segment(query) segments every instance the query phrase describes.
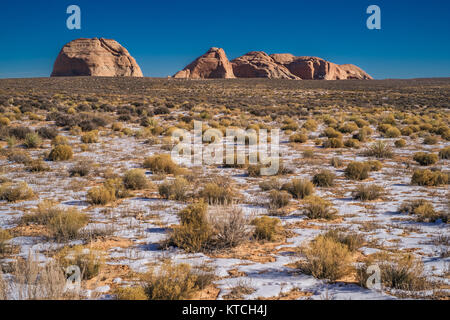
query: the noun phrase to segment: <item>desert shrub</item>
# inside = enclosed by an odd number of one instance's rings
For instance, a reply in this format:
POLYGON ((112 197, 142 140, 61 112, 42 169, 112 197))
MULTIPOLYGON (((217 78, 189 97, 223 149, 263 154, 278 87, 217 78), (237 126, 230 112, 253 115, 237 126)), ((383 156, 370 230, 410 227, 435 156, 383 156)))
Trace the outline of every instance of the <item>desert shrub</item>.
POLYGON ((248 225, 249 223, 242 209, 238 207, 233 206, 231 207, 220 207, 215 209, 209 216, 209 218, 214 234, 209 241, 209 247, 213 249, 226 249, 235 247, 249 240, 249 230, 248 225))
POLYGON ((76 164, 69 169, 69 173, 71 177, 84 177, 88 175, 91 169, 91 163, 87 161, 81 161, 76 164))
POLYGON ((280 181, 276 178, 275 177, 271 177, 271 178, 265 180, 260 183, 259 186, 263 191, 275 190, 279 190, 281 189, 281 185, 280 181))
POLYGON ((330 139, 333 138, 342 139, 342 133, 341 133, 333 128, 332 127, 328 127, 324 130, 323 135, 330 139))
POLYGON ((401 130, 401 134, 404 136, 409 136, 415 132, 412 127, 408 126, 407 127, 403 127, 401 130))
POLYGON ((122 130, 123 128, 123 124, 120 122, 116 122, 114 123, 113 123, 111 128, 112 130, 117 132, 122 130))
POLYGON ((427 200, 421 199, 416 200, 408 200, 402 203, 398 210, 400 213, 404 213, 417 216, 417 220, 420 222, 434 222, 440 219, 447 223, 448 215, 442 214, 436 211, 435 210, 431 202, 427 200))
POLYGON ((143 286, 145 293, 149 300, 190 300, 195 292, 204 288, 209 283, 201 280, 205 278, 190 266, 186 264, 180 264, 176 265, 169 261, 168 261, 158 268, 153 269, 142 277, 144 283, 143 286))
POLYGON ((159 185, 158 189, 159 193, 163 198, 167 199, 171 199, 181 201, 187 200, 187 194, 190 188, 189 182, 185 179, 181 177, 178 177, 174 180, 169 182, 165 182, 159 185))
POLYGON ((53 138, 51 144, 56 147, 56 146, 63 145, 68 145, 69 143, 68 138, 64 136, 57 135, 57 136, 53 138))
POLYGON ((317 122, 313 119, 310 119, 306 120, 302 127, 309 131, 316 131, 318 126, 317 122))
POLYGON ((281 221, 277 218, 273 218, 265 216, 261 216, 263 217, 256 218, 251 222, 255 227, 254 236, 257 240, 261 240, 274 241, 278 240, 282 231, 281 221))
POLYGON ((323 235, 324 237, 333 239, 334 241, 342 244, 346 246, 351 252, 355 252, 357 250, 362 247, 365 241, 363 234, 349 232, 345 232, 338 229, 331 229, 323 235))
POLYGON ((431 136, 426 136, 424 139, 423 143, 427 145, 434 145, 438 143, 438 138, 435 136, 429 135, 431 136))
POLYGON ((347 165, 347 169, 346 167, 345 172, 346 177, 352 180, 364 180, 368 178, 369 177, 370 167, 367 163, 365 163, 353 161, 347 165))
POLYGON ((323 147, 326 148, 340 148, 344 147, 344 145, 342 139, 338 138, 329 138, 323 143, 323 147))
POLYGON ((395 127, 390 127, 384 134, 384 136, 388 138, 396 138, 400 136, 401 134, 400 130, 399 129, 395 127))
POLYGON ((178 165, 173 162, 170 155, 166 154, 160 154, 162 155, 157 155, 150 157, 146 159, 145 160, 143 164, 144 168, 149 169, 154 173, 159 173, 172 174, 176 175, 180 173, 181 169, 178 165))
POLYGON ((87 194, 87 198, 88 202, 94 205, 105 205, 111 202, 115 201, 116 197, 115 196, 115 190, 104 186, 99 186, 101 187, 94 187, 89 190, 87 194))
POLYGON ((339 168, 343 166, 343 162, 340 158, 334 157, 330 160, 330 165, 331 165, 336 168, 339 168))
POLYGON ((256 164, 258 165, 249 165, 247 169, 247 174, 248 172, 249 177, 259 177, 261 175, 261 171, 262 165, 260 164, 256 164))
POLYGON ((354 139, 347 139, 346 141, 345 139, 344 146, 348 148, 353 148, 357 149, 360 148, 360 144, 358 140, 354 139))
POLYGON ((308 140, 308 136, 304 134, 300 133, 294 133, 296 134, 292 134, 289 138, 289 141, 295 143, 304 143, 308 140))
POLYGON ((58 131, 56 127, 42 127, 38 129, 37 132, 42 138, 47 139, 53 139, 58 135, 58 131))
POLYGON ((2 117, 4 116, 0 117, 0 126, 9 126, 10 122, 10 120, 6 117, 2 117))
POLYGON ((294 198, 299 199, 303 199, 308 196, 314 193, 314 186, 312 182, 304 179, 294 179, 284 185, 283 185, 282 189, 288 191, 294 198))
POLYGON ((34 133, 30 128, 26 127, 14 127, 9 129, 9 136, 13 136, 18 139, 20 140, 24 140, 28 134, 30 134, 34 133))
POLYGON ((308 149, 310 150, 304 150, 302 153, 302 157, 305 159, 313 159, 315 156, 314 150, 308 149))
POLYGON ((385 192, 383 187, 382 186, 374 185, 359 185, 352 193, 352 195, 355 199, 363 201, 371 201, 379 199, 385 192))
POLYGON ((440 150, 439 153, 439 158, 442 159, 450 159, 450 146, 440 150))
POLYGON ((424 186, 435 186, 444 185, 448 184, 449 176, 447 173, 444 173, 440 171, 432 171, 427 169, 425 170, 417 169, 416 171, 415 169, 411 180, 411 184, 415 185, 424 186))
POLYGON ((295 131, 299 129, 299 127, 297 123, 293 120, 292 119, 288 119, 284 124, 285 125, 281 126, 281 130, 285 131, 289 130, 291 131, 295 131))
POLYGON ((188 252, 197 252, 207 250, 213 235, 213 229, 208 220, 207 213, 207 204, 202 201, 191 205, 190 205, 178 213, 180 220, 180 225, 173 228, 168 241, 169 244, 183 249, 188 252))
POLYGON ((123 179, 116 177, 111 177, 106 180, 103 185, 106 188, 112 191, 113 195, 115 195, 115 199, 116 198, 120 199, 129 197, 131 194, 125 185, 123 179))
POLYGON ((376 160, 370 160, 365 162, 364 163, 368 166, 369 166, 371 172, 374 171, 379 171, 383 168, 383 164, 380 161, 376 160))
POLYGON ((9 161, 22 164, 27 164, 32 161, 32 159, 29 154, 26 151, 22 150, 11 150, 8 154, 8 161, 9 161))
POLYGON ((206 184, 200 192, 200 196, 208 203, 212 205, 219 205, 217 204, 223 205, 232 204, 235 194, 231 187, 231 186, 224 184, 215 182, 211 182, 206 184))
POLYGON ((339 127, 338 130, 343 133, 351 133, 358 130, 359 127, 353 122, 347 122, 339 127))
POLYGON ((88 144, 95 143, 99 142, 98 141, 98 131, 96 130, 85 133, 81 137, 81 142, 88 144))
POLYGON ((89 280, 99 275, 100 270, 104 264, 103 258, 101 253, 82 246, 76 246, 72 248, 67 247, 62 250, 58 253, 58 260, 61 266, 65 268, 74 265, 79 267, 81 272, 81 278, 84 280, 89 280))
POLYGON ((406 145, 406 141, 403 139, 398 139, 400 140, 396 140, 395 143, 395 147, 400 148, 404 148, 406 145))
POLYGON ((50 153, 48 157, 49 160, 54 161, 66 161, 72 159, 73 155, 73 152, 71 147, 67 145, 58 145, 53 148, 50 153))
POLYGON ((29 200, 35 197, 34 191, 30 188, 26 182, 22 182, 18 184, 14 184, 9 182, 0 184, 0 200, 5 200, 9 202, 15 202, 20 201, 29 200))
POLYGON ((374 260, 372 259, 361 265, 357 269, 357 280, 360 285, 367 288, 367 280, 371 273, 367 271, 368 267, 372 265, 378 266, 380 270, 380 279, 383 286, 394 289, 413 291, 420 291, 430 289, 430 283, 424 275, 424 270, 422 262, 409 253, 405 255, 393 255, 383 259, 374 260))
POLYGON ((141 190, 147 188, 149 185, 149 181, 148 181, 144 170, 140 169, 133 169, 126 172, 123 177, 123 182, 126 189, 133 190, 141 190))
POLYGON ((351 271, 351 253, 347 246, 336 241, 332 238, 323 236, 321 235, 314 239, 304 251, 306 261, 300 265, 300 269, 304 272, 313 276, 319 279, 327 279, 334 281, 349 274, 351 271))
POLYGON ((438 162, 438 155, 432 153, 418 152, 414 154, 413 159, 415 161, 418 163, 422 166, 426 166, 434 164, 437 162, 438 162))
POLYGON ((334 181, 336 177, 334 173, 328 170, 324 169, 314 175, 312 181, 315 186, 322 187, 330 187, 334 185, 334 181))
POLYGON ((41 146, 42 144, 42 140, 40 136, 36 133, 30 133, 26 135, 24 142, 25 147, 30 148, 37 148, 41 146))
POLYGON ((115 289, 114 294, 117 300, 133 301, 148 300, 148 298, 143 287, 139 286, 137 287, 124 287, 115 289))
POLYGON ((333 207, 331 202, 317 196, 309 196, 305 201, 303 209, 303 213, 310 219, 322 219, 331 220, 335 218, 337 211, 333 207))
MULTIPOLYGON (((6 253, 6 252, 8 248, 8 242, 12 237, 9 231, 4 229, 0 228, 0 258, 2 254, 6 253)), ((0 276, 1 278, 1 273, 0 276)), ((1 267, 0 269, 1 271, 1 267)))
POLYGON ((382 141, 378 141, 373 144, 363 151, 364 156, 380 158, 392 158, 393 156, 392 148, 386 143, 382 141))
POLYGON ((285 191, 272 190, 269 195, 269 208, 272 209, 277 209, 282 208, 288 205, 291 199, 291 195, 285 191))
POLYGON ((43 161, 40 159, 36 159, 38 160, 33 160, 28 163, 27 167, 27 171, 32 172, 45 172, 50 171, 50 167, 43 161))

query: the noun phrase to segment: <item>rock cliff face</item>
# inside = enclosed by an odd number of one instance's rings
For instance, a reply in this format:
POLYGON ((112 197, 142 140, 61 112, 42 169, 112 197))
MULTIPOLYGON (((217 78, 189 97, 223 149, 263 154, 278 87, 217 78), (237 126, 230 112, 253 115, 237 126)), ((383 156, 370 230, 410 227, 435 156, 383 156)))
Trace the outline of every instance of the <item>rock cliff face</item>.
POLYGON ((174 75, 174 78, 195 79, 229 78, 235 78, 231 64, 228 59, 223 49, 213 47, 208 50, 208 52, 203 55, 187 66, 186 68, 174 75))
POLYGON ((79 39, 72 41, 64 46, 55 61, 53 71, 51 77, 90 76, 117 77, 143 77, 142 71, 136 61, 123 46, 114 40, 99 38, 91 39, 79 39))

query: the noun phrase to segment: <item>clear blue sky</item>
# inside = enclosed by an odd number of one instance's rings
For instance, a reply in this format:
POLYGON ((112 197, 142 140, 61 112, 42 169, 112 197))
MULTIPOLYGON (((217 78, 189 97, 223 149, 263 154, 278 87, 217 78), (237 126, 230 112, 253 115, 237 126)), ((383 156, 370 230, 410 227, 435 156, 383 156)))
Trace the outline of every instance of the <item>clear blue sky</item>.
POLYGON ((216 46, 224 48, 230 59, 254 50, 261 50, 269 53, 285 53, 318 56, 339 64, 348 63, 356 64, 378 79, 387 78, 450 77, 450 0, 413 1, 409 0, 329 0, 246 1, 144 0, 110 1, 102 0, 50 0, 30 1, 2 1, 0 8, 0 78, 49 76, 55 59, 64 44, 74 39, 82 37, 98 37, 113 38, 126 47, 139 63, 146 77, 164 77, 175 73, 211 47, 216 46), (72 4, 80 5, 82 12, 82 29, 77 32, 66 29, 66 8, 72 4), (368 30, 366 26, 366 8, 373 3, 381 7, 382 13, 382 30, 368 30))

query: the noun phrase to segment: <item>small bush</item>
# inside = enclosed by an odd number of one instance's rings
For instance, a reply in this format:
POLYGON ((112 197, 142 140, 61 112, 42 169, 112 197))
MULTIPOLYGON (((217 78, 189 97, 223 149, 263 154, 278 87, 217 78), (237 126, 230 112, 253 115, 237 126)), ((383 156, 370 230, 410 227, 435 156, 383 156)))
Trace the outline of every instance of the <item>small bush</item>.
POLYGON ((294 198, 299 199, 303 199, 308 196, 314 193, 314 187, 313 183, 307 180, 303 179, 293 179, 292 181, 284 185, 283 185, 282 189, 288 191, 294 198))
POLYGON ((339 168, 343 166, 343 162, 340 158, 334 157, 330 160, 330 165, 331 165, 335 168, 339 168))
POLYGON ((138 286, 140 287, 128 287, 118 288, 114 291, 114 295, 115 295, 117 300, 133 301, 148 300, 148 298, 145 292, 145 288, 138 286))
POLYGON ((235 247, 249 240, 248 220, 240 207, 225 207, 216 208, 209 216, 210 222, 214 231, 214 234, 210 240, 208 246, 212 249, 227 249, 235 247))
POLYGON ((133 169, 126 172, 123 178, 123 182, 126 189, 133 190, 141 190, 147 188, 149 185, 149 181, 148 181, 144 170, 138 169, 133 169))
POLYGON ((90 162, 84 161, 83 161, 76 164, 69 169, 69 173, 71 177, 84 177, 88 175, 91 169, 91 165, 90 162))
POLYGON ((326 140, 323 145, 324 148, 343 148, 344 146, 342 139, 338 138, 330 138, 326 140))
POLYGON ((51 144, 55 147, 61 145, 68 145, 69 143, 67 137, 58 135, 57 136, 53 138, 51 144))
POLYGON ((92 188, 88 191, 87 196, 88 202, 94 205, 105 205, 111 202, 115 201, 116 197, 115 196, 115 190, 104 186, 99 186, 101 187, 96 187, 92 188))
POLYGON ((306 262, 301 265, 300 269, 304 272, 313 276, 319 279, 327 279, 334 281, 349 274, 351 270, 351 253, 347 246, 340 243, 329 237, 322 236, 318 236, 304 251, 306 262))
POLYGON ((330 187, 334 185, 334 181, 336 177, 334 173, 328 170, 321 170, 319 173, 315 174, 312 180, 312 181, 315 186, 322 187, 330 187))
POLYGON ((383 196, 385 192, 383 187, 382 186, 374 185, 359 185, 352 193, 352 195, 355 199, 363 201, 371 201, 376 200, 383 196))
POLYGON ((332 229, 323 235, 324 237, 332 239, 336 242, 340 243, 346 246, 351 252, 355 252, 357 250, 362 247, 365 241, 364 236, 358 233, 354 233, 344 232, 337 229, 332 229))
POLYGON ((348 148, 352 148, 356 149, 360 148, 360 144, 358 140, 354 139, 348 139, 344 142, 344 146, 348 148))
POLYGON ((333 138, 343 139, 342 138, 342 134, 338 131, 331 127, 329 127, 324 130, 323 135, 330 139, 333 138))
POLYGON ((385 137, 390 138, 396 138, 400 136, 401 134, 400 130, 399 129, 395 127, 391 127, 384 133, 385 137))
POLYGON ((295 143, 304 143, 308 140, 308 136, 304 134, 300 133, 295 133, 289 137, 289 141, 295 143))
POLYGON ((434 145, 438 143, 438 138, 435 136, 430 136, 432 135, 425 137, 423 143, 427 145, 434 145))
POLYGON ((440 150, 439 153, 439 158, 442 159, 448 159, 446 160, 450 159, 450 146, 440 150))
POLYGON ((85 143, 86 144, 97 143, 98 141, 98 131, 94 130, 95 131, 86 132, 88 133, 83 134, 81 138, 81 142, 85 143))
POLYGON ((449 175, 440 171, 436 171, 426 170, 417 169, 416 171, 415 169, 411 180, 411 184, 415 185, 424 186, 431 186, 448 185, 449 175))
POLYGON ((274 218, 263 216, 262 217, 254 219, 251 224, 255 226, 254 236, 257 240, 261 240, 274 241, 278 240, 282 231, 281 222, 278 218, 274 218))
POLYGON ((50 161, 65 161, 69 160, 73 158, 73 152, 71 147, 67 145, 58 145, 52 149, 48 157, 50 161))
POLYGON ((13 150, 9 152, 8 157, 8 161, 14 162, 16 163, 27 164, 31 162, 33 160, 32 159, 29 154, 25 151, 21 150, 13 150))
POLYGON ((371 160, 364 162, 367 166, 369 166, 371 172, 374 171, 374 172, 379 171, 383 168, 383 164, 380 161, 376 160, 371 160))
POLYGON ((259 185, 260 189, 264 191, 276 190, 280 190, 281 188, 281 184, 279 180, 277 178, 273 177, 272 178, 262 181, 259 185))
POLYGON ((367 179, 369 176, 370 169, 371 169, 369 165, 365 163, 353 161, 353 162, 349 163, 346 169, 345 170, 345 174, 347 178, 354 180, 362 180, 360 181, 367 179))
POLYGON ((42 127, 38 129, 37 132, 42 138, 47 139, 53 139, 58 135, 58 131, 56 127, 42 127))
POLYGON ((34 133, 31 133, 27 134, 24 141, 24 145, 28 148, 32 149, 33 148, 37 148, 41 146, 42 144, 42 140, 40 136, 38 134, 34 133))
POLYGON ((431 202, 427 200, 421 199, 416 200, 406 201, 398 208, 398 212, 412 215, 416 215, 419 222, 434 222, 441 219, 446 223, 448 216, 436 212, 431 202))
POLYGON ((27 171, 32 172, 45 172, 50 171, 50 167, 49 166, 45 164, 45 162, 39 159, 37 160, 33 160, 27 164, 27 171))
MULTIPOLYGON (((6 253, 8 246, 8 242, 12 237, 10 233, 6 230, 0 228, 0 256, 5 253, 6 253)), ((1 278, 1 273, 0 276, 1 278)), ((1 267, 0 269, 1 271, 1 267)))
POLYGON ((348 122, 340 126, 338 130, 343 133, 351 133, 358 130, 359 127, 353 122, 348 122))
POLYGON ((403 139, 400 139, 396 140, 394 144, 396 146, 394 147, 400 148, 404 148, 406 145, 406 141, 403 139))
POLYGON ((389 145, 382 141, 378 141, 373 144, 366 149, 363 153, 364 156, 380 158, 380 159, 387 158, 391 158, 393 157, 393 153, 391 148, 389 145))
POLYGON ((309 131, 316 131, 318 126, 317 122, 313 119, 308 119, 303 125, 302 127, 309 131))
POLYGON ((434 164, 437 162, 438 162, 438 155, 430 153, 420 152, 418 152, 414 154, 413 159, 415 161, 421 165, 422 166, 426 166, 434 164))
POLYGON ((149 169, 154 173, 159 173, 172 174, 176 175, 180 173, 180 169, 178 165, 173 162, 170 155, 164 154, 160 155, 156 155, 146 159, 145 160, 143 164, 144 168, 149 169))
POLYGON ((207 183, 204 187, 200 192, 200 197, 206 200, 208 204, 215 205, 219 205, 217 204, 223 205, 232 204, 235 194, 231 187, 232 186, 227 186, 214 182, 210 182, 212 183, 207 183))
POLYGON ((9 202, 15 202, 20 201, 29 200, 35 197, 34 191, 30 188, 26 182, 22 182, 18 184, 14 184, 9 182, 5 182, 7 183, 0 184, 0 200, 5 200, 9 202))
POLYGON ((181 201, 185 201, 187 198, 187 194, 190 188, 189 182, 185 179, 181 177, 177 177, 175 180, 168 182, 163 183, 158 187, 159 193, 163 198, 168 199, 181 201))
POLYGON ((291 195, 285 191, 272 190, 269 195, 269 208, 272 209, 279 209, 284 207, 288 205, 291 199, 291 195))
POLYGON ((89 280, 99 275, 100 270, 104 264, 102 255, 98 252, 89 249, 82 246, 76 246, 72 248, 64 248, 58 255, 59 264, 65 268, 74 265, 79 267, 81 272, 81 278, 84 280, 89 280))
POLYGON ((331 220, 336 218, 337 211, 333 208, 332 203, 326 200, 316 196, 311 196, 306 199, 304 208, 303 209, 303 213, 310 219, 322 219, 331 220))

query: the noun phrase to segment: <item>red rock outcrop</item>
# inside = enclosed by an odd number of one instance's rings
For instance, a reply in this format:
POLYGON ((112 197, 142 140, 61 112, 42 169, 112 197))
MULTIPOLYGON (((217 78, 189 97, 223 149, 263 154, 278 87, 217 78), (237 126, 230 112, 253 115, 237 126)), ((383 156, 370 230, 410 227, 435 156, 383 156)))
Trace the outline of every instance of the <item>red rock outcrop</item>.
POLYGON ((87 39, 83 38, 72 41, 64 46, 55 61, 53 71, 51 77, 72 76, 91 76, 114 77, 143 77, 142 71, 136 61, 123 46, 114 40, 99 38, 87 39))
POLYGON ((281 79, 295 79, 299 80, 300 78, 292 74, 286 67, 282 65, 277 63, 274 59, 265 53, 260 51, 252 51, 242 56, 237 58, 232 61, 233 71, 236 77, 241 78, 258 78, 281 79))
POLYGON ((216 48, 214 47, 209 49, 207 53, 198 58, 181 71, 180 71, 173 76, 174 78, 193 79, 231 78, 235 78, 232 66, 222 48, 216 48))

